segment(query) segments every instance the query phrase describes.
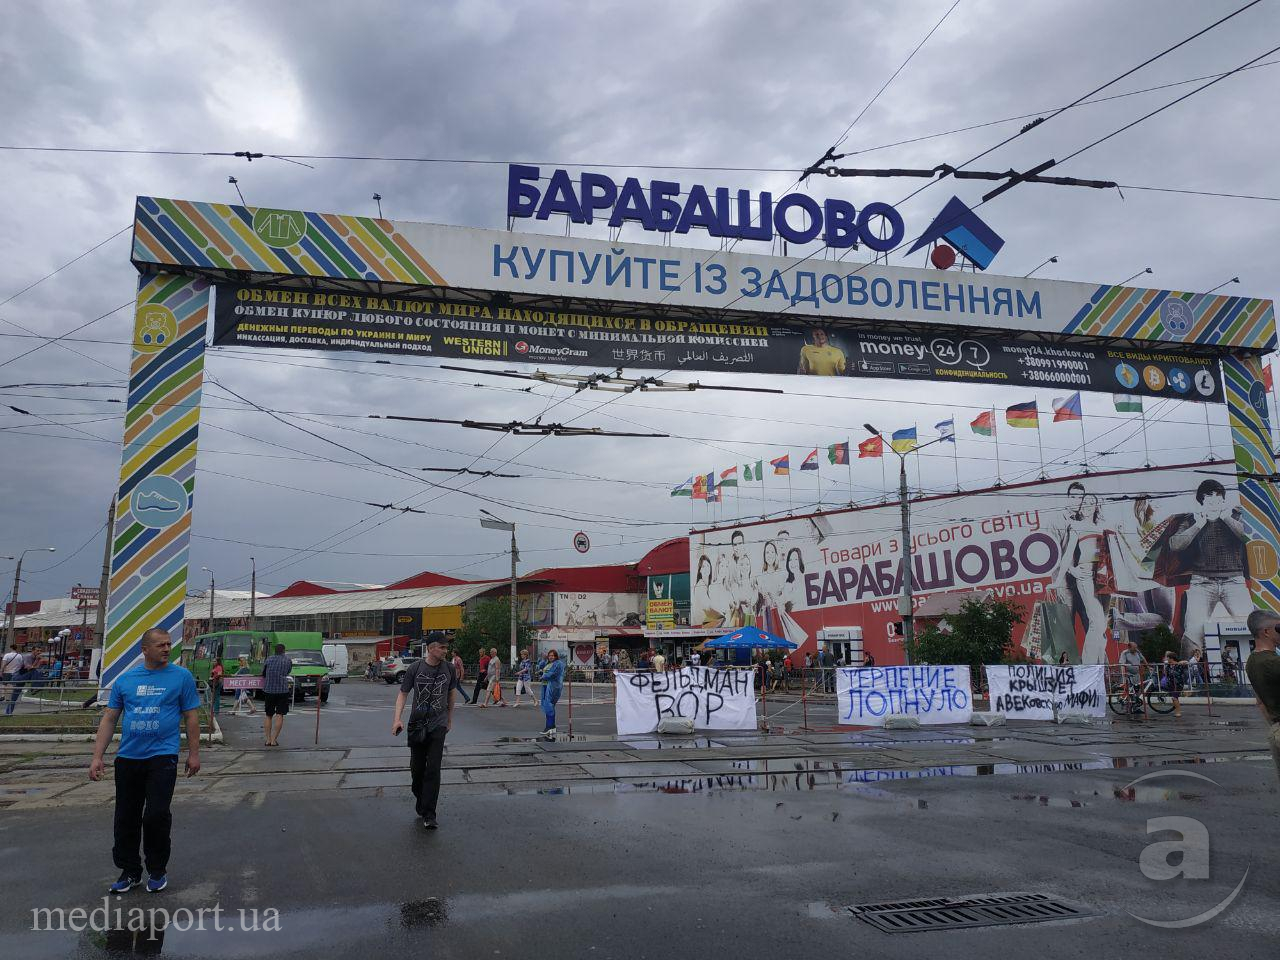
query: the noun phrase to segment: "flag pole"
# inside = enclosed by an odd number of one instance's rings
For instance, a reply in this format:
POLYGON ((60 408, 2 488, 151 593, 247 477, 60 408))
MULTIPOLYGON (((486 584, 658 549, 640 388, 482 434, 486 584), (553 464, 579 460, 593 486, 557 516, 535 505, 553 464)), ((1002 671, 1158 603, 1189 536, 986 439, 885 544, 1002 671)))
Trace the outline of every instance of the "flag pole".
POLYGON ((1144 451, 1144 462, 1143 466, 1147 468, 1151 466, 1149 455, 1148 443, 1146 431, 1145 412, 1145 398, 1139 397, 1140 407, 1141 429, 1144 451))
POLYGON ((1045 479, 1046 477, 1041 430, 1039 422, 1038 403, 1035 405, 1036 413, 1036 426, 1039 455, 1041 468, 1040 473, 1040 479, 1045 479))
POLYGON ((852 447, 851 437, 846 439, 845 456, 847 470, 849 490, 849 504, 852 508, 854 502, 852 464, 852 457, 851 453, 852 447))
POLYGON ((1213 438, 1210 419, 1209 403, 1202 404, 1204 409, 1207 439, 1208 445, 1208 460, 1214 459, 1214 453, 1213 438))
POLYGON ((1002 481, 998 434, 998 425, 996 415, 996 408, 991 408, 992 418, 992 435, 995 442, 995 448, 997 472, 997 486, 1002 486, 1002 481))
POLYGON ((958 440, 955 427, 954 415, 952 418, 952 427, 951 440, 953 447, 953 460, 955 468, 956 482, 956 491, 958 494, 961 490, 958 456, 958 440))
POLYGON ((816 476, 818 492, 818 506, 821 511, 823 503, 823 497, 821 483, 821 474, 820 459, 817 462, 816 476))
POLYGON ((888 496, 887 478, 884 461, 885 459, 883 451, 884 441, 881 439, 880 450, 880 454, 879 458, 881 462, 883 499, 887 502, 888 496))
POLYGON ((918 495, 923 497, 924 493, 922 476, 921 457, 919 449, 919 429, 918 422, 913 424, 916 438, 916 444, 915 449, 917 465, 917 477, 918 495))
POLYGON ((794 507, 791 474, 789 463, 789 452, 788 455, 787 483, 788 487, 789 512, 794 512, 794 507))
POLYGON ((1080 423, 1082 438, 1082 451, 1083 469, 1086 474, 1090 472, 1088 457, 1087 452, 1085 427, 1083 413, 1083 402, 1081 399, 1081 412, 1080 423))

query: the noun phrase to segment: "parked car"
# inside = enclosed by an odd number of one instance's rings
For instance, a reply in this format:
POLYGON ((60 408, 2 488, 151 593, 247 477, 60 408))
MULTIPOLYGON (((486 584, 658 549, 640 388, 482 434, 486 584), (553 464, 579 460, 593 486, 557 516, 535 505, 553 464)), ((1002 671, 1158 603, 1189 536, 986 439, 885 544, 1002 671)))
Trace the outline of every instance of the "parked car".
POLYGON ((409 667, 422 658, 418 656, 405 654, 384 658, 381 667, 381 677, 388 684, 397 684, 402 682, 409 667))
POLYGON ((330 666, 329 676, 333 683, 341 683, 348 673, 349 667, 348 651, 345 644, 337 643, 327 643, 322 646, 322 651, 326 661, 330 666))

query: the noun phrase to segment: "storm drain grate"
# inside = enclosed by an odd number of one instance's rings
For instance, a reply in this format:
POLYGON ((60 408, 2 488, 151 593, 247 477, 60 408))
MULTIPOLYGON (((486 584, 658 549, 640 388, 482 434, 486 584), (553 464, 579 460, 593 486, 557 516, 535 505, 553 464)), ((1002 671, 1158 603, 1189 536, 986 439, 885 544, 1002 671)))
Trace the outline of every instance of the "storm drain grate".
POLYGON ((1042 922, 1088 916, 1088 912, 1072 904, 1043 894, 1029 893, 1013 893, 998 895, 983 895, 955 898, 944 898, 852 905, 847 908, 856 916, 886 933, 940 930, 1042 922))

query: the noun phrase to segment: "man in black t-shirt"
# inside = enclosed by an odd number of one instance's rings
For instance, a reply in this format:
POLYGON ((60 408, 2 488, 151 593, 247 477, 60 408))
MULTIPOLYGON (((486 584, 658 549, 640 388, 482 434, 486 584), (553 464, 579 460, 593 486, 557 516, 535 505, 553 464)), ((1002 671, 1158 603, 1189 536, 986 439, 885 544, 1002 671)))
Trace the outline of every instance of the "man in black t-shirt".
POLYGON ((1268 610, 1256 610, 1248 616, 1248 627, 1254 639, 1255 648, 1248 658, 1245 669, 1264 719, 1269 726, 1268 741, 1278 772, 1280 772, 1280 657, 1277 653, 1277 646, 1280 641, 1280 615, 1268 610))
POLYGON ((428 643, 424 659, 413 664, 406 673, 396 700, 392 731, 394 737, 403 729, 402 717, 407 698, 413 694, 408 734, 412 791, 416 801, 416 812, 427 830, 437 829, 436 808, 440 786, 440 775, 445 739, 452 722, 456 677, 452 664, 445 660, 447 646, 443 639, 435 638, 428 643))

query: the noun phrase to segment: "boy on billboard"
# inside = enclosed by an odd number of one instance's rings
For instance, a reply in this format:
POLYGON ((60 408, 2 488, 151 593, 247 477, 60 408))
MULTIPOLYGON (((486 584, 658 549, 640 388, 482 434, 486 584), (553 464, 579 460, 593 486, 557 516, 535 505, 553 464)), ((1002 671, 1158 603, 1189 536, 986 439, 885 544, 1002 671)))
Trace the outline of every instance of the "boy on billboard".
POLYGON ((1195 492, 1198 506, 1192 513, 1182 515, 1170 525, 1165 549, 1174 555, 1170 560, 1183 575, 1189 575, 1186 597, 1183 637, 1183 654, 1203 645, 1205 628, 1215 610, 1220 606, 1233 618, 1244 618, 1252 611, 1252 603, 1246 581, 1246 534, 1239 509, 1228 507, 1224 486, 1215 479, 1205 479, 1195 492))

